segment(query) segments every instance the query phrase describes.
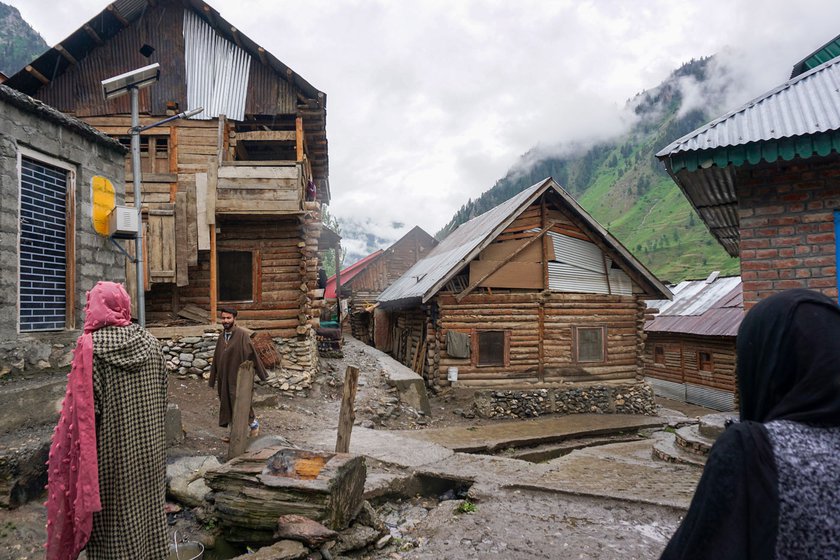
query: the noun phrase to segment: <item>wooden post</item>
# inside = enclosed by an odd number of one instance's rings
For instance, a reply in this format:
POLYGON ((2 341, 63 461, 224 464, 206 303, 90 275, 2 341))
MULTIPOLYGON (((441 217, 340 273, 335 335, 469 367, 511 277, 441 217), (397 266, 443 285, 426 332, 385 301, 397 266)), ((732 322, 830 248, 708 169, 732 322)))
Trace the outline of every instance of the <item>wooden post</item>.
POLYGON ((242 363, 237 371, 236 388, 236 397, 233 404, 230 438, 227 460, 230 460, 244 453, 247 447, 249 431, 249 412, 251 408, 254 382, 254 363, 249 360, 242 363))
POLYGON ((217 320, 217 261, 216 238, 216 225, 211 223, 210 228, 210 299, 209 320, 210 324, 215 324, 217 320))
POLYGON ((348 366, 345 373, 344 387, 339 419, 337 440, 335 450, 338 453, 349 453, 351 433, 355 417, 354 404, 358 382, 359 372, 359 368, 352 366, 348 366))
POLYGON ((296 150, 296 154, 297 162, 302 162, 304 158, 304 140, 303 119, 300 117, 296 117, 295 122, 296 150))
POLYGON ((337 308, 337 318, 340 330, 342 328, 341 321, 341 316, 340 291, 341 287, 340 254, 341 248, 339 241, 334 249, 335 253, 336 284, 335 288, 337 308))

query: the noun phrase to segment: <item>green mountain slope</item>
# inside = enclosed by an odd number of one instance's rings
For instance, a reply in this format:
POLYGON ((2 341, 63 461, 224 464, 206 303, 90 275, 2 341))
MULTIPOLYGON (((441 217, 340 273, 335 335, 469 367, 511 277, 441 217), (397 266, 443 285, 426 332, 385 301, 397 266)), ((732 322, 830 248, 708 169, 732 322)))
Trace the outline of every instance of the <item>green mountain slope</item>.
POLYGON ((25 22, 16 8, 0 3, 0 72, 10 76, 43 53, 49 48, 44 39, 25 22))
POLYGON ((479 198, 464 205, 437 235, 442 238, 462 223, 488 210, 540 180, 552 175, 587 211, 616 237, 644 264, 661 279, 668 282, 704 278, 714 269, 727 274, 739 274, 739 261, 728 256, 711 235, 654 155, 662 147, 708 121, 708 115, 700 110, 679 111, 682 103, 681 81, 689 80, 694 84, 703 84, 711 58, 688 62, 673 73, 663 84, 630 100, 627 105, 639 117, 637 122, 625 136, 582 149, 567 151, 572 155, 536 158, 533 152, 525 155, 520 163, 479 198))

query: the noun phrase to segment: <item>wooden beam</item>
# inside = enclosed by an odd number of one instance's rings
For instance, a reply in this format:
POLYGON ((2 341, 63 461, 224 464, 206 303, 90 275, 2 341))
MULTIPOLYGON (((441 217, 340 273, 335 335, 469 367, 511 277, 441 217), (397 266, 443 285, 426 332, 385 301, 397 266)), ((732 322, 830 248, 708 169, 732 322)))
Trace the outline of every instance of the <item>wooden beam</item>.
POLYGON ((74 65, 79 62, 59 43, 54 47, 70 64, 74 65))
POLYGON ((27 65, 25 68, 26 71, 41 82, 41 83, 45 85, 49 84, 50 80, 47 78, 31 65, 27 65))
POLYGON ((217 255, 216 232, 215 224, 210 224, 210 300, 209 319, 210 324, 215 324, 217 315, 217 255))
POLYGON ((127 27, 129 25, 129 21, 122 15, 113 3, 106 7, 108 11, 121 23, 123 27, 127 27))
POLYGON ((103 40, 89 24, 85 24, 83 27, 89 36, 100 46, 104 44, 103 40))
POLYGON ((297 162, 302 162, 304 158, 304 144, 303 121, 302 117, 296 117, 295 122, 296 156, 297 162))
POLYGON ((233 26, 231 26, 230 30, 233 37, 235 43, 239 48, 244 49, 244 47, 242 46, 240 34, 237 28, 233 26))
POLYGON ((297 131, 252 131, 248 132, 238 132, 236 136, 237 142, 246 141, 296 141, 297 135, 297 131))
POLYGON ((526 249, 533 243, 542 238, 555 223, 552 221, 535 236, 527 240, 496 266, 489 271, 477 280, 469 285, 466 289, 455 296, 455 300, 459 302, 477 287, 504 266, 510 262, 518 255, 526 249))
POLYGON ((212 26, 217 27, 217 22, 215 16, 212 9, 207 5, 205 4, 202 8, 204 13, 210 22, 212 26))
MULTIPOLYGON (((543 278, 543 290, 549 290, 549 271, 548 264, 549 260, 548 247, 548 237, 543 235, 542 242, 543 278)), ((541 227, 545 227, 547 222, 547 210, 545 197, 542 197, 541 204, 541 227)))
POLYGON ((258 54, 260 59, 263 64, 264 65, 268 66, 269 64, 267 57, 266 50, 262 47, 258 47, 258 54))
POLYGON ((359 368, 352 366, 348 366, 345 373, 342 399, 339 418, 337 440, 335 450, 338 453, 347 453, 349 452, 352 429, 355 417, 354 404, 358 384, 359 368))
POLYGON ((250 359, 240 365, 237 372, 236 385, 236 396, 234 401, 231 421, 230 440, 227 457, 228 461, 243 454, 247 448, 249 431, 249 414, 251 407, 254 382, 254 364, 250 359))

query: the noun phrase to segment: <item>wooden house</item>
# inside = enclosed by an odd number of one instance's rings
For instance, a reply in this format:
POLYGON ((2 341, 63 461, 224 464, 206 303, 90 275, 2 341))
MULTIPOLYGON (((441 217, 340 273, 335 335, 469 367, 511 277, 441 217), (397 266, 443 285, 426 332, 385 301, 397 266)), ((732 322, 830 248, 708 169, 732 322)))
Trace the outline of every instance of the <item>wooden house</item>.
POLYGON ((791 288, 813 289, 834 298, 838 298, 838 244, 840 228, 840 110, 840 99, 836 85, 840 78, 840 37, 798 62, 788 81, 675 141, 656 154, 713 234, 730 255, 740 257, 744 304, 747 309, 766 296, 791 288))
POLYGON ((376 345, 425 377, 428 383, 446 385, 456 376, 459 386, 483 387, 542 386, 571 382, 638 381, 643 375, 643 329, 647 299, 668 299, 671 292, 611 235, 593 219, 551 177, 527 189, 493 209, 461 225, 378 297, 383 313, 384 340, 378 340, 376 345))
POLYGON ((723 411, 734 410, 736 402, 736 337, 743 315, 742 285, 740 277, 719 277, 715 271, 706 280, 686 280, 671 289, 674 299, 647 302, 654 315, 645 325, 645 379, 651 384, 658 395, 723 411))
MULTIPOLYGON (((400 277, 437 245, 437 241, 420 227, 416 226, 386 249, 377 251, 344 269, 340 272, 341 296, 348 299, 349 324, 352 336, 372 346, 374 342, 376 300, 381 292, 400 277)), ((327 301, 336 297, 336 284, 337 276, 328 279, 325 295, 327 301)))
MULTIPOLYGON (((160 80, 139 92, 140 125, 148 125, 181 111, 203 107, 201 114, 147 130, 141 134, 142 202, 145 232, 146 312, 150 325, 166 322, 179 312, 205 322, 214 323, 219 305, 236 306, 241 324, 314 348, 312 326, 317 323, 319 302, 316 297, 321 204, 330 202, 326 125, 326 96, 223 18, 217 11, 201 0, 116 0, 55 46, 9 79, 7 85, 44 101, 128 145, 130 121, 129 96, 105 100, 100 81, 154 63, 160 63, 160 80)), ((132 182, 130 159, 126 159, 127 182, 132 182)), ((127 193, 126 203, 133 204, 132 192, 127 193)), ((130 269, 126 277, 131 281, 136 275, 130 269)))

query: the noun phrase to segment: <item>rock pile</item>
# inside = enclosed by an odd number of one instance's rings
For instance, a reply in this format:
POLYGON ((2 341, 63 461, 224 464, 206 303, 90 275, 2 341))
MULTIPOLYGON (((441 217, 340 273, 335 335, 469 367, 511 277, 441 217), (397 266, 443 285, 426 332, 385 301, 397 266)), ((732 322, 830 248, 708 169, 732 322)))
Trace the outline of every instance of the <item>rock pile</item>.
POLYGON ((656 408, 653 391, 647 383, 630 383, 632 384, 606 385, 565 386, 527 390, 488 390, 475 392, 474 413, 484 418, 531 418, 551 414, 602 413, 612 413, 656 415, 656 408))

